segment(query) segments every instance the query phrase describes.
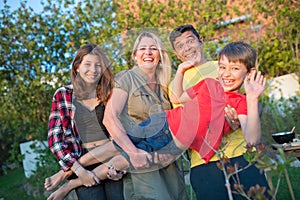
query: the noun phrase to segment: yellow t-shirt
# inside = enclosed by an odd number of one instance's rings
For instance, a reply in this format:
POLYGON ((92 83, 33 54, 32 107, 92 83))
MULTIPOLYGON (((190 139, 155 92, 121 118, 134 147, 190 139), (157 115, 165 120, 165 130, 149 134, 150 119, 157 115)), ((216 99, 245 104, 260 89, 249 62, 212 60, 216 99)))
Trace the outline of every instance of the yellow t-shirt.
MULTIPOLYGON (((203 79, 206 78, 217 78, 217 73, 218 65, 217 61, 209 61, 197 67, 189 69, 189 70, 185 72, 184 76, 183 85, 183 89, 186 90, 188 88, 193 86, 203 79)), ((246 144, 241 130, 239 128, 237 131, 233 131, 227 134, 224 138, 226 144, 228 145, 225 150, 225 156, 229 157, 230 158, 236 157, 242 155, 246 150, 245 148, 246 144)), ((200 157, 199 153, 193 150, 191 150, 191 167, 194 167, 205 163, 205 161, 200 157)), ((211 159, 210 161, 214 161, 218 160, 218 158, 215 154, 211 159)), ((170 97, 172 94, 172 89, 171 91, 172 82, 169 87, 169 93, 170 97)), ((173 104, 174 108, 178 106, 178 104, 173 104)))

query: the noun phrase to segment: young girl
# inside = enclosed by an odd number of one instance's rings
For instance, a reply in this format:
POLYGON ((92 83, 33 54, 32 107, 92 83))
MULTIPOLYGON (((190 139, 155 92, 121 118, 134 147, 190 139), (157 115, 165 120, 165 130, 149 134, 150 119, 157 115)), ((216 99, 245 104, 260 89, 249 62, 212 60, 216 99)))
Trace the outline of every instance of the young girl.
MULTIPOLYGON (((99 182, 98 178, 90 171, 84 170, 77 160, 89 150, 95 146, 102 145, 109 142, 108 133, 102 123, 105 105, 111 94, 113 84, 113 75, 108 60, 103 51, 96 45, 92 44, 88 44, 81 47, 77 52, 74 58, 70 72, 72 85, 68 85, 60 88, 56 91, 53 97, 50 118, 49 117, 48 144, 50 149, 57 158, 62 169, 59 173, 50 177, 45 179, 45 189, 52 190, 66 175, 75 173, 86 186, 91 186, 99 182)), ((123 199, 122 182, 108 181, 93 187, 80 187, 75 190, 79 199, 123 199)), ((54 198, 53 193, 49 198, 54 198)))

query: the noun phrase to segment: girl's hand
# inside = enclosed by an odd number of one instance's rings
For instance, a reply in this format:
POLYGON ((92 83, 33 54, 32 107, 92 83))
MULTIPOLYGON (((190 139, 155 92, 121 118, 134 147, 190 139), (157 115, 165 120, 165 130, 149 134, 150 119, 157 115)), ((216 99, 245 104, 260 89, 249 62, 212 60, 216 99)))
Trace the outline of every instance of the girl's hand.
POLYGON ((82 167, 79 167, 75 172, 75 173, 78 177, 80 180, 82 184, 83 185, 87 187, 89 187, 99 184, 100 182, 99 178, 91 171, 87 170, 82 167))
POLYGON ((262 94, 265 89, 266 82, 266 78, 262 75, 260 71, 257 72, 257 75, 256 72, 257 71, 253 71, 248 75, 249 76, 245 78, 244 82, 244 86, 247 98, 254 99, 258 99, 261 94, 262 94), (255 77, 255 73, 256 75, 255 77))

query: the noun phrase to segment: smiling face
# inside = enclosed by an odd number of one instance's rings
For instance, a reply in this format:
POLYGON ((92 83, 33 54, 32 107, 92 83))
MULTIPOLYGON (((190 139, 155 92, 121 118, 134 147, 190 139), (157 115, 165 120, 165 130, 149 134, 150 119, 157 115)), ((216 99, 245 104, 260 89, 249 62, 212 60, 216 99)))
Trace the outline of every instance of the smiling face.
POLYGON ((76 71, 82 78, 86 83, 91 84, 97 84, 101 76, 102 69, 101 68, 101 64, 99 56, 91 54, 88 54, 84 56, 82 61, 79 65, 76 71))
POLYGON ((202 44, 194 34, 190 31, 186 31, 180 36, 175 39, 174 43, 175 53, 179 59, 183 62, 189 60, 196 60, 200 61, 203 59, 202 56, 202 44))
POLYGON ((239 90, 243 83, 244 79, 247 75, 248 74, 247 67, 242 63, 238 61, 234 62, 229 62, 228 58, 226 56, 222 56, 219 61, 218 78, 223 87, 225 92, 236 92, 239 90))
POLYGON ((137 64, 141 69, 148 70, 155 70, 160 60, 160 55, 159 50, 155 41, 155 40, 149 37, 143 37, 140 41, 139 45, 137 47, 135 54, 134 53, 135 60, 137 64))

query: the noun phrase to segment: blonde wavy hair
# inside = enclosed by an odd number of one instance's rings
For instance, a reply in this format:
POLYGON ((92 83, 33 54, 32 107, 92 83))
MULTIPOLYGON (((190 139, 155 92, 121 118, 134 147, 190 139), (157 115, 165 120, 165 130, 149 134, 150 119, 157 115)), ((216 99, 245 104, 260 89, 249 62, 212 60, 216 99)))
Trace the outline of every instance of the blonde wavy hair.
POLYGON ((167 91, 168 86, 170 82, 171 76, 171 61, 166 49, 163 44, 161 40, 158 36, 153 33, 149 32, 142 32, 137 38, 135 41, 133 48, 132 54, 131 55, 131 59, 134 60, 134 56, 137 50, 139 44, 143 37, 144 38, 145 37, 152 38, 155 42, 159 51, 160 57, 160 61, 157 67, 156 68, 156 76, 158 80, 160 85, 162 85, 164 90, 167 91))

